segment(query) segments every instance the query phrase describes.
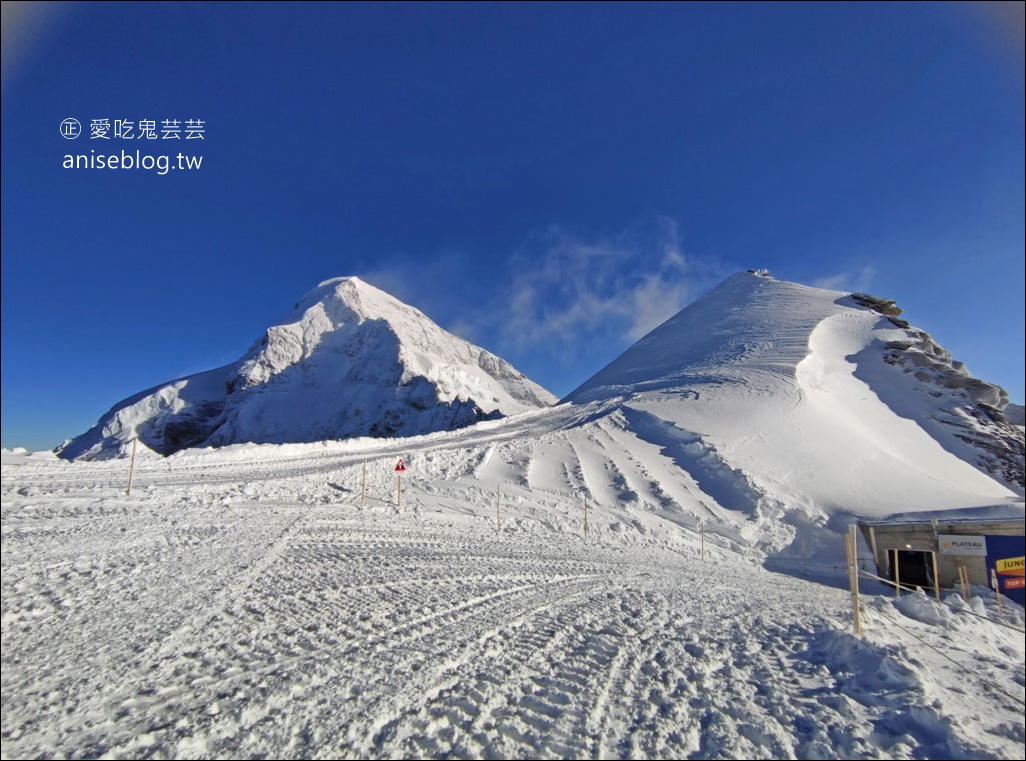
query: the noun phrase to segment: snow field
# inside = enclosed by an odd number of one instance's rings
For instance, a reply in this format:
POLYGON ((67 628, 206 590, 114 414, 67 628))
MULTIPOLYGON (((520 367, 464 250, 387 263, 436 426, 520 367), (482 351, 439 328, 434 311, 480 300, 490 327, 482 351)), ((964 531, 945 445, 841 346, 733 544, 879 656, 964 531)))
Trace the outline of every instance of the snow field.
MULTIPOLYGON (((284 447, 235 447, 162 459, 139 455, 132 497, 125 496, 127 460, 70 464, 44 456, 3 455, 3 755, 87 757, 594 757, 899 758, 1022 757, 1024 641, 1021 632, 947 609, 919 596, 866 596, 863 639, 850 635, 850 597, 844 589, 763 570, 758 548, 742 539, 737 515, 664 478, 656 444, 625 459, 609 455, 624 428, 597 420, 585 436, 568 437, 548 424, 525 437, 538 415, 455 435, 284 447), (395 506, 394 457, 407 460, 402 507, 395 506), (580 540, 581 493, 592 499, 590 541, 580 540), (706 559, 701 561, 694 523, 707 520, 706 559), (691 500, 698 513, 677 505, 660 484, 691 500), (500 488, 501 529, 494 523, 495 487, 500 488), (363 465, 367 464, 366 496, 360 506, 363 465)), ((976 601, 976 612, 996 616, 992 603, 976 601)))

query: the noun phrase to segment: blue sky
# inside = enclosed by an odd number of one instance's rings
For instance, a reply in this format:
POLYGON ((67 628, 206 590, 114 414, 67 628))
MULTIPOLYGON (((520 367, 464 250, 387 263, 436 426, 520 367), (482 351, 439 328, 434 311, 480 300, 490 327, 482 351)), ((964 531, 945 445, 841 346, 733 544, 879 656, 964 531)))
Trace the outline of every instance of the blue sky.
POLYGON ((93 3, 68 6, 4 5, 2 149, 2 445, 47 448, 88 428, 114 402, 157 383, 232 361, 322 279, 357 274, 425 311, 443 326, 489 348, 559 395, 570 391, 657 323, 738 268, 765 267, 781 279, 886 295, 975 373, 1024 399, 1024 79, 1022 4, 317 4, 93 3), (204 121, 204 140, 64 140, 58 126, 70 116, 88 126, 93 119, 204 121), (199 170, 64 169, 66 153, 165 153, 203 156, 199 170))

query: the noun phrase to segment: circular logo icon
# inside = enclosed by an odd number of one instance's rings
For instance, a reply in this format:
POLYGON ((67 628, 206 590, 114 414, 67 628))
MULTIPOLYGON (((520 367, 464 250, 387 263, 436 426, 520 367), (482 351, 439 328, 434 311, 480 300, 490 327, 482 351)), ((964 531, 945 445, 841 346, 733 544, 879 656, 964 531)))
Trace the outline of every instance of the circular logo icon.
POLYGON ((63 137, 67 139, 75 139, 80 135, 82 130, 80 122, 76 119, 72 118, 68 118, 63 120, 60 126, 60 130, 63 137))

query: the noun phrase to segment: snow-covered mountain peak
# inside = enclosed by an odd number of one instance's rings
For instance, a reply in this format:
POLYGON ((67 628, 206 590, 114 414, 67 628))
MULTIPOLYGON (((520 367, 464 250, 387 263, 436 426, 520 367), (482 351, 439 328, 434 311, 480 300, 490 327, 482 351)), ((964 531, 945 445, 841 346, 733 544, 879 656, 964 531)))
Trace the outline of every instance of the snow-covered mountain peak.
POLYGON ((267 383, 294 366, 328 353, 349 366, 348 372, 353 379, 403 387, 425 378, 434 386, 432 393, 444 403, 474 399, 487 412, 498 410, 508 414, 551 404, 555 399, 502 359, 442 329, 419 310, 356 277, 328 279, 300 299, 290 316, 280 324, 271 327, 243 358, 232 385, 254 386, 267 383), (354 358, 359 354, 361 362, 349 362, 336 356, 354 358))
POLYGON ((367 284, 357 276, 340 276, 338 277, 330 278, 318 284, 318 289, 333 288, 344 283, 349 283, 354 289, 367 284))
POLYGON ((319 305, 322 313, 336 325, 348 322, 362 322, 367 320, 380 319, 392 322, 411 319, 430 321, 422 312, 356 276, 329 278, 306 293, 296 304, 292 312, 281 323, 288 324, 301 321, 306 313, 319 305))
MULTIPOLYGON (((975 378, 927 335, 898 317, 900 310, 890 301, 870 296, 812 288, 750 272, 735 274, 649 333, 566 397, 565 402, 621 408, 638 435, 677 451, 691 466, 708 470, 711 483, 728 482, 733 493, 775 494, 774 502, 877 512, 882 506, 982 504, 1023 493, 1023 432, 1003 418, 1008 396, 1001 388, 975 378)), ((749 509, 764 511, 776 509, 755 499, 749 509)))
POLYGON ((119 451, 134 436, 153 449, 166 454, 191 446, 222 445, 241 442, 280 443, 371 436, 410 435, 462 427, 484 418, 499 417, 550 405, 556 398, 500 358, 442 329, 419 310, 356 277, 328 279, 304 295, 285 319, 269 328, 235 364, 178 380, 144 392, 115 406, 95 427, 60 450, 65 458, 105 456, 119 451))
POLYGON ((328 279, 321 283, 305 295, 296 308, 316 302, 322 302, 327 306, 332 303, 337 307, 350 309, 364 319, 389 319, 397 315, 404 314, 416 315, 418 319, 430 320, 422 312, 378 288, 355 276, 328 279))

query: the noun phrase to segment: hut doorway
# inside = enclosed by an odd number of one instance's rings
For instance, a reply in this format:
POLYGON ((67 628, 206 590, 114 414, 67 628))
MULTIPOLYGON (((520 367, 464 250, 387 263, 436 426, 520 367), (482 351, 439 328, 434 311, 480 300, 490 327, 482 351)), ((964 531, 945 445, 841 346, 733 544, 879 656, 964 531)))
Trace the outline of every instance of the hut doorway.
MULTIPOLYGON (((931 589, 934 585, 932 565, 932 553, 928 551, 904 550, 898 550, 897 575, 902 587, 913 588, 917 586, 931 589)), ((891 570, 891 581, 895 580, 894 568, 891 570)))

